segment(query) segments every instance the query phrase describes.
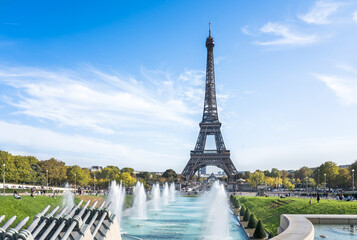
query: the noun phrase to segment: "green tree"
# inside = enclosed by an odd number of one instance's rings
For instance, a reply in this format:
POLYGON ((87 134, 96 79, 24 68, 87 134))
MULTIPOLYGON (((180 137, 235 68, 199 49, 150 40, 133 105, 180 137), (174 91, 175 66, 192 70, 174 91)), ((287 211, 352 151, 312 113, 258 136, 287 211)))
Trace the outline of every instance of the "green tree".
POLYGON ((295 175, 294 173, 295 177, 296 177, 300 179, 305 179, 307 177, 311 177, 313 173, 313 171, 309 168, 305 166, 301 167, 299 170, 295 171, 295 175))
POLYGON ((45 174, 47 174, 46 171, 48 171, 49 185, 63 185, 66 180, 66 167, 64 162, 57 160, 54 158, 50 158, 52 159, 41 161, 38 162, 39 166, 41 167, 45 174))
POLYGON ((76 184, 76 186, 86 186, 89 182, 90 178, 90 174, 88 169, 84 169, 77 165, 73 165, 75 166, 71 166, 67 167, 67 181, 71 184, 73 185, 76 184))
POLYGON ((295 187, 295 185, 291 183, 291 179, 287 178, 286 177, 283 181, 283 183, 284 187, 290 190, 293 190, 295 187))
POLYGON ((134 169, 133 168, 125 167, 126 168, 122 168, 120 172, 123 173, 130 173, 128 174, 133 175, 134 171, 134 169))
POLYGON ((246 210, 243 217, 243 221, 248 221, 251 213, 250 213, 249 209, 246 209, 246 210))
POLYGON ((246 211, 246 209, 243 205, 240 210, 240 216, 244 216, 246 211))
MULTIPOLYGON (((98 179, 102 179, 108 181, 112 181, 119 177, 120 173, 120 170, 115 166, 110 165, 106 167, 105 167, 101 170, 97 172, 96 173, 96 178, 98 179)), ((132 174, 134 170, 132 169, 131 169, 127 171, 129 172, 127 173, 132 174)), ((125 171, 122 172, 126 172, 126 169, 125 171)))
POLYGON ((272 168, 271 172, 271 176, 275 178, 281 178, 282 176, 282 172, 276 168, 272 168))
POLYGON ((253 237, 257 239, 262 239, 266 237, 266 233, 262 223, 260 219, 257 224, 257 226, 253 234, 253 237))
POLYGON ((264 183, 265 179, 265 177, 264 173, 258 170, 254 172, 255 173, 250 174, 249 181, 248 181, 250 186, 254 188, 255 188, 259 185, 264 183))
POLYGON ((336 186, 336 177, 337 177, 339 173, 339 169, 336 163, 335 163, 331 161, 328 161, 324 163, 319 166, 321 176, 324 178, 324 174, 326 174, 326 179, 327 187, 331 188, 336 186))
POLYGON ((337 171, 340 173, 336 176, 336 181, 335 181, 337 186, 341 188, 347 188, 352 187, 351 170, 350 170, 346 168, 341 168, 337 171))
POLYGON ((124 172, 120 174, 118 179, 115 180, 118 182, 122 181, 122 185, 123 184, 127 187, 128 187, 132 186, 136 184, 136 179, 133 177, 127 172, 124 172))
POLYGON ((251 214, 249 218, 248 225, 247 223, 247 228, 256 228, 257 224, 256 218, 255 218, 254 214, 251 214))
POLYGON ((177 176, 176 172, 172 169, 168 169, 162 174, 162 177, 169 179, 170 177, 172 182, 174 180, 178 177, 177 176))

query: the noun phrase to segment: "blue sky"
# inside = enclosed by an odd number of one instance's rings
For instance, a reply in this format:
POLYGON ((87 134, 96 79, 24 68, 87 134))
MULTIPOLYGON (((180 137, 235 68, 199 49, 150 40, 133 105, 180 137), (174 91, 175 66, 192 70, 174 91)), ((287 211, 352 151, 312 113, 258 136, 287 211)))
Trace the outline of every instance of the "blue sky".
POLYGON ((276 167, 283 169, 294 169, 305 165, 313 167, 330 160, 342 164, 350 163, 357 159, 357 46, 357 3, 351 0, 337 1, 328 0, 212 1, 2 1, 0 8, 0 148, 15 154, 29 154, 44 160, 52 156, 70 164, 79 164, 83 166, 115 164, 119 167, 131 166, 138 170, 162 171, 170 167, 181 173, 189 158, 189 151, 194 148, 202 114, 206 55, 205 40, 208 34, 208 22, 212 21, 212 34, 215 39, 216 80, 220 120, 223 124, 222 130, 227 148, 231 150, 232 159, 238 170, 270 169, 276 167))

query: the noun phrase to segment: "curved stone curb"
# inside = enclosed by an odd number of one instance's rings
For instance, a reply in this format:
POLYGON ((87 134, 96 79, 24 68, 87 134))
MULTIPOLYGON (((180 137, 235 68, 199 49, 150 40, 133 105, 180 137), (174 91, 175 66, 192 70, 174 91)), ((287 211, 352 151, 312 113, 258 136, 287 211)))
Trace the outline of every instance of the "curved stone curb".
POLYGON ((282 214, 280 218, 280 225, 278 229, 278 235, 271 240, 314 240, 314 228, 313 224, 357 224, 357 215, 327 215, 329 214, 323 215, 319 214, 313 215, 305 214, 307 215, 293 214, 282 214))

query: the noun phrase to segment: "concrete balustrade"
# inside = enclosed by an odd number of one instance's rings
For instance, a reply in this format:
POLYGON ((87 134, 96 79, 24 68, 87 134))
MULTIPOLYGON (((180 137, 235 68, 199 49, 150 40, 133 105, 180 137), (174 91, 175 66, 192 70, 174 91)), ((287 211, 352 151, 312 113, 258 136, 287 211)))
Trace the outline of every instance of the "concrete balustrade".
POLYGON ((286 214, 282 214, 280 218, 280 225, 278 228, 278 236, 271 239, 276 240, 314 240, 314 228, 313 224, 357 224, 357 215, 324 215, 320 214, 312 215, 286 214))

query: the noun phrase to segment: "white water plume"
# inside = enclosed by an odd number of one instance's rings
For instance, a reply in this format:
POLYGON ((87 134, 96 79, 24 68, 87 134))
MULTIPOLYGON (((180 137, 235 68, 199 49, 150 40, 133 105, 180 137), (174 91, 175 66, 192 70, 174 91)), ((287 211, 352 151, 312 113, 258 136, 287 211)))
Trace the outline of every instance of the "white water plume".
POLYGON ((206 220, 204 238, 202 239, 213 240, 229 240, 229 205, 227 199, 227 195, 225 190, 224 185, 216 181, 212 186, 210 192, 209 192, 207 201, 208 209, 206 220))
POLYGON ((66 190, 64 190, 64 196, 62 204, 64 208, 65 206, 69 207, 67 208, 67 212, 70 212, 73 207, 75 206, 74 199, 74 194, 69 187, 69 185, 67 182, 65 186, 66 190))
POLYGON ((159 183, 155 183, 152 187, 151 191, 151 195, 152 209, 155 210, 160 210, 160 188, 159 183))
POLYGON ((176 193, 175 188, 175 184, 173 181, 170 185, 169 189, 169 193, 170 201, 175 201, 175 191, 176 193))
POLYGON ((169 197, 169 187, 167 182, 165 182, 164 187, 162 194, 162 198, 163 202, 164 205, 168 205, 169 197))
POLYGON ((118 222, 119 226, 120 224, 120 223, 123 211, 123 208, 125 200, 125 187, 124 187, 121 182, 120 185, 117 184, 115 180, 111 182, 110 188, 108 196, 109 201, 111 201, 112 202, 110 208, 111 211, 116 215, 118 222))
POLYGON ((146 199, 147 201, 146 193, 144 188, 143 183, 142 183, 138 181, 136 184, 135 189, 135 196, 133 204, 133 217, 136 218, 144 219, 147 218, 146 207, 146 199))

